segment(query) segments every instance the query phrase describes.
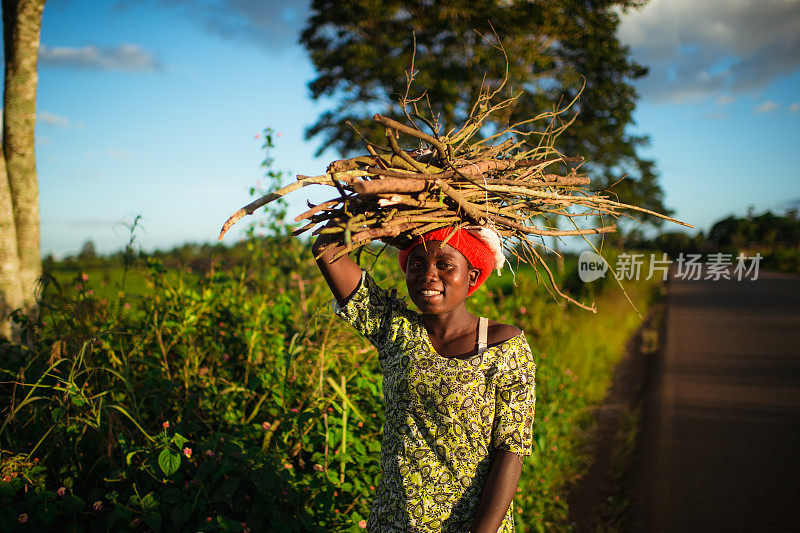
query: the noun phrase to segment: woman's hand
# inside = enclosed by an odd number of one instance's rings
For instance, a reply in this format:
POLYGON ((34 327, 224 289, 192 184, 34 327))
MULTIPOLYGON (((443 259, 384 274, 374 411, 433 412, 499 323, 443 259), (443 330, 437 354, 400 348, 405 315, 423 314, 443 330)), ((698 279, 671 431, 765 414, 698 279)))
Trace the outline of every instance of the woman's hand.
POLYGON ((477 515, 472 525, 471 533, 496 533, 500 526, 509 508, 518 484, 522 466, 521 458, 517 455, 506 451, 499 451, 495 457, 485 485, 483 491, 477 515))
MULTIPOLYGON (((355 291, 361 281, 361 269, 346 253, 333 261, 331 260, 337 253, 345 248, 343 240, 343 232, 331 234, 320 234, 311 247, 319 268, 339 304, 343 305, 355 291)), ((331 220, 326 227, 330 226, 335 222, 331 220)))

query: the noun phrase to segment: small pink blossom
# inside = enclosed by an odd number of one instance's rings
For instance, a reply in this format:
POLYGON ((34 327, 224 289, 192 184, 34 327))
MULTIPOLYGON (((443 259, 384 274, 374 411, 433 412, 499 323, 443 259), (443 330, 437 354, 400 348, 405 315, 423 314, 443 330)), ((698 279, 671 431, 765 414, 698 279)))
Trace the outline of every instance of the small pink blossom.
POLYGON ((553 452, 557 451, 557 446, 555 445, 553 445, 551 449, 553 450, 551 451, 555 451, 553 452))
POLYGON ((28 520, 28 515, 24 513, 23 513, 18 516, 18 522, 23 524, 27 522, 28 520))
POLYGON ((265 422, 262 423, 261 427, 265 430, 270 430, 271 426, 271 424, 270 423, 265 421, 265 422))
POLYGON ((91 289, 90 289, 86 292, 90 295, 93 295, 94 293, 95 292, 91 289))
POLYGON ((63 485, 62 487, 58 488, 56 492, 57 492, 58 496, 64 496, 65 492, 66 494, 66 489, 63 485))
POLYGON ((314 470, 318 472, 322 472, 323 470, 323 466, 319 464, 315 464, 313 468, 314 468, 314 470))
POLYGON ((290 411, 294 413, 295 413, 299 412, 299 409, 295 408, 290 409, 290 411))
POLYGON ((127 302, 126 301, 123 305, 124 309, 129 309, 131 308, 131 304, 127 302))
POLYGON ((103 506, 102 501, 98 501, 100 500, 94 502, 93 506, 92 506, 95 511, 99 511, 102 510, 103 506))
POLYGON ((364 422, 360 421, 357 423, 358 427, 363 427, 363 423, 364 422))
POLYGON ((169 421, 165 421, 162 423, 162 427, 166 429, 170 427, 170 425, 169 421))
POLYGON ((364 529, 368 526, 367 525, 366 521, 362 519, 358 522, 358 526, 362 529, 364 529))
POLYGON ((188 447, 184 447, 186 448, 183 448, 183 453, 187 458, 191 458, 192 453, 192 449, 188 447))
POLYGON ((209 457, 213 457, 215 454, 216 453, 211 450, 206 450, 205 453, 205 455, 209 457))
POLYGON ((82 281, 86 282, 87 281, 89 280, 89 275, 85 273, 84 272, 81 276, 82 281))
POLYGON ((293 467, 294 466, 290 463, 285 463, 285 465, 284 465, 286 469, 292 469, 293 467))
POLYGON ((526 309, 525 307, 521 307, 519 310, 521 314, 525 314, 526 313, 526 309))
POLYGON ((230 357, 229 354, 225 353, 224 353, 222 357, 223 361, 225 362, 229 361, 230 357))

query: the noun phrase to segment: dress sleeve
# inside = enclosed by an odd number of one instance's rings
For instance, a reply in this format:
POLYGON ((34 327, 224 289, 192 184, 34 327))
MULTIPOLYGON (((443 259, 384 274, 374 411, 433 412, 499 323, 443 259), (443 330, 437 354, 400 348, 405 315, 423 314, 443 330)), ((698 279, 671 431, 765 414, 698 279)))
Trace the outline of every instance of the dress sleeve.
POLYGON ((367 272, 362 271, 362 277, 355 291, 341 307, 334 298, 333 307, 334 313, 353 327, 376 347, 380 348, 386 341, 389 335, 394 297, 386 290, 380 287, 367 272))
POLYGON ((520 456, 527 456, 531 455, 532 439, 532 430, 535 402, 535 366, 531 350, 524 336, 521 335, 513 341, 513 348, 507 356, 506 363, 498 377, 496 395, 495 416, 492 437, 493 446, 498 450, 511 452, 520 456))

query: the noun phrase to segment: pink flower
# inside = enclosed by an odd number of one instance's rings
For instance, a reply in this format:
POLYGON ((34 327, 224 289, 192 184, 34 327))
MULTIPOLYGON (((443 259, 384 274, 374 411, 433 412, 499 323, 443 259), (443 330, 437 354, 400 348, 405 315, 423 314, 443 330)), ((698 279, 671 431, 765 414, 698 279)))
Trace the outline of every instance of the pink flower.
POLYGON ((293 409, 290 409, 290 411, 295 413, 299 412, 299 409, 295 408, 291 408, 293 409))
POLYGON ((557 451, 557 446, 555 445, 553 446, 552 447, 552 451, 555 451, 553 452, 557 451))
POLYGON ((261 425, 264 430, 268 430, 271 428, 271 424, 270 423, 265 421, 265 422, 261 423, 263 424, 261 425))
POLYGON ((84 272, 81 276, 81 279, 85 282, 89 280, 89 275, 85 273, 84 272))
POLYGON ((358 522, 358 526, 363 529, 364 529, 368 526, 367 525, 366 521, 362 519, 358 522))
POLYGON ((359 426, 357 427, 363 427, 363 422, 359 421, 357 425, 359 426))
POLYGON ((162 427, 165 428, 165 429, 170 427, 170 425, 169 421, 166 421, 162 423, 162 427))
POLYGON ((124 309, 129 309, 131 308, 131 304, 127 302, 123 304, 124 309))
POLYGON ((521 307, 519 311, 520 311, 521 314, 525 314, 526 313, 526 309, 525 307, 521 307))
POLYGON ((66 492, 66 488, 63 486, 56 490, 58 496, 63 496, 66 492))
POLYGON ((185 447, 183 450, 183 454, 188 458, 190 458, 192 454, 192 449, 188 447, 185 447))
POLYGON ((323 466, 319 464, 315 464, 314 466, 314 470, 318 472, 322 472, 323 470, 323 466))
POLYGON ((94 293, 95 292, 91 289, 86 292, 90 295, 93 295, 94 293))
POLYGON ((100 500, 94 502, 93 506, 92 506, 95 511, 99 511, 102 510, 103 506, 102 501, 98 501, 100 500))
POLYGON ((223 361, 228 362, 230 358, 229 354, 225 353, 222 357, 223 361))
POLYGON ((206 450, 205 453, 205 455, 209 457, 213 457, 215 454, 216 453, 210 450, 206 450))
POLYGON ((28 520, 28 515, 24 513, 23 513, 18 516, 18 522, 23 524, 27 522, 28 520))
POLYGON ((291 463, 285 463, 285 465, 284 465, 286 469, 292 469, 293 467, 291 463))

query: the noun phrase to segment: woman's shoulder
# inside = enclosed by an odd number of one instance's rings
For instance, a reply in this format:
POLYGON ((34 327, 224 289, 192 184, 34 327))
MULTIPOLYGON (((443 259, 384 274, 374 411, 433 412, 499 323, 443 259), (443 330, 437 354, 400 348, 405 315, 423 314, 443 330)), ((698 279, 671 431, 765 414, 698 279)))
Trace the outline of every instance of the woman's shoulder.
POLYGON ((523 333, 519 327, 513 325, 501 323, 489 320, 488 331, 488 337, 487 341, 490 346, 503 343, 523 333))

